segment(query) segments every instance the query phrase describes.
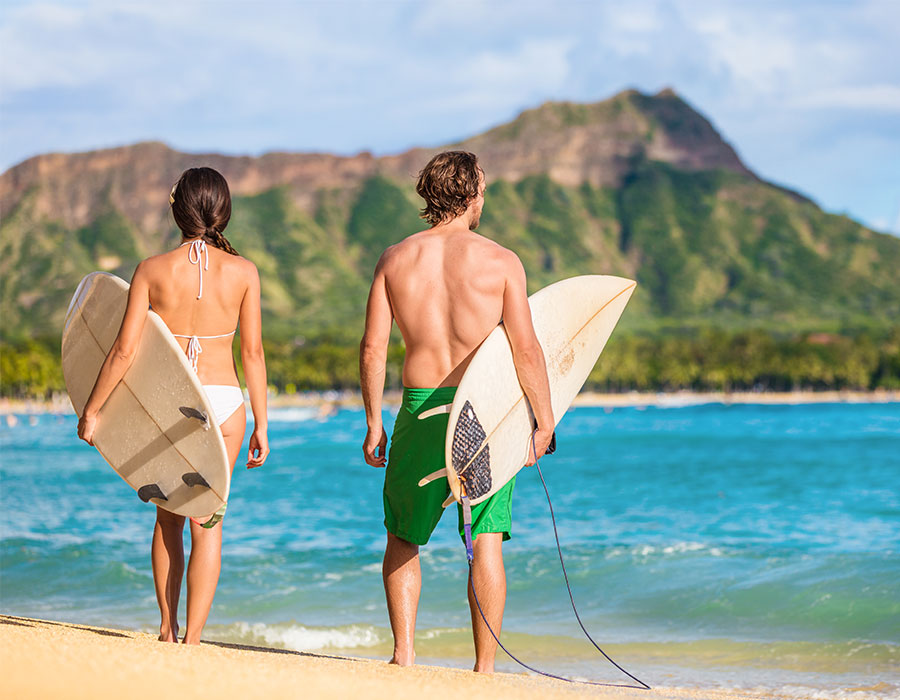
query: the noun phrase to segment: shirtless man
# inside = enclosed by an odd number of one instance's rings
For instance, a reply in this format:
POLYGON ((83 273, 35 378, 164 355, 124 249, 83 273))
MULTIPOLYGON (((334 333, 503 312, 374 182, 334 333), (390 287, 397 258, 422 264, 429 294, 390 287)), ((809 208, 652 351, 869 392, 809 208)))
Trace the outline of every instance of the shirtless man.
MULTIPOLYGON (((476 233, 484 201, 484 175, 474 154, 457 151, 437 154, 418 176, 417 191, 426 203, 422 215, 432 226, 386 249, 377 264, 368 301, 365 330, 360 349, 360 375, 368 429, 363 448, 366 462, 374 467, 386 467, 384 497, 387 543, 383 566, 383 577, 394 644, 392 663, 406 666, 415 663, 414 633, 421 582, 418 548, 427 542, 443 512, 442 504, 451 491, 445 479, 419 487, 418 480, 444 466, 444 447, 449 415, 442 412, 419 421, 422 412, 451 403, 457 386, 474 352, 502 319, 511 344, 518 376, 539 425, 535 437, 536 456, 530 449, 529 465, 545 454, 554 426, 545 361, 533 328, 526 293, 526 275, 517 255, 476 233), (386 454, 387 436, 382 423, 382 400, 389 335, 395 319, 407 346, 403 370, 403 402, 395 424, 389 458, 386 454)), ((501 545, 510 535, 513 480, 488 500, 472 507, 474 547, 473 580, 484 615, 499 636, 506 596, 506 584, 501 545)), ((476 654, 475 672, 493 672, 496 643, 479 615, 470 586, 468 593, 476 654)))

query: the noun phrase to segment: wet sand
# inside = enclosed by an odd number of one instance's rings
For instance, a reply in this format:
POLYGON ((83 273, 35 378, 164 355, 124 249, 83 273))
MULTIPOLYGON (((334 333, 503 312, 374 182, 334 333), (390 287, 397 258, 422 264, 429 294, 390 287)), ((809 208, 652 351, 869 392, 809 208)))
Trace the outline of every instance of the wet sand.
POLYGON ((528 675, 499 673, 487 676, 463 670, 429 666, 399 668, 380 661, 211 642, 192 647, 158 642, 151 634, 0 615, 0 696, 7 698, 125 699, 138 700, 169 696, 223 700, 259 698, 355 699, 386 698, 393 700, 451 700, 480 697, 496 700, 550 700, 572 698, 682 700, 720 700, 780 697, 739 691, 673 688, 655 688, 649 691, 570 684, 528 675))

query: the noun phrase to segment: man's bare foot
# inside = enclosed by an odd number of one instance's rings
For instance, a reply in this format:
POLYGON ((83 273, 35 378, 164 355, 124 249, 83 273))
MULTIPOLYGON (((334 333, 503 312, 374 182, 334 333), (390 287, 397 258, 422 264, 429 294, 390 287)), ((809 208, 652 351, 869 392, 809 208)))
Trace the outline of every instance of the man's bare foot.
POLYGON ((200 638, 189 638, 187 633, 182 640, 181 644, 190 645, 200 645, 200 638))
POLYGON ((415 653, 401 654, 395 651, 393 656, 388 663, 394 665, 403 666, 405 667, 414 665, 415 661, 415 653))
POLYGON ((476 663, 473 671, 478 673, 493 674, 495 671, 493 663, 489 666, 487 665, 482 666, 476 663))

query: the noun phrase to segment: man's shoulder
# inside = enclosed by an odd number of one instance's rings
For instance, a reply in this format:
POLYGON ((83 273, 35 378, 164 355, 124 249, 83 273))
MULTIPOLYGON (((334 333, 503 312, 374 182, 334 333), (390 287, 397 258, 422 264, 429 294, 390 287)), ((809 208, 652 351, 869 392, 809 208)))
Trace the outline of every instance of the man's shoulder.
POLYGON ((429 231, 425 230, 410 235, 396 243, 386 248, 381 255, 378 265, 383 266, 412 255, 421 247, 425 238, 426 238, 429 231))
POLYGON ((377 264, 377 268, 383 268, 391 265, 408 254, 410 247, 407 238, 386 248, 381 255, 377 264))
POLYGON ((503 246, 497 242, 480 234, 476 234, 475 241, 479 248, 478 253, 506 266, 514 266, 520 264, 517 254, 513 251, 503 246))

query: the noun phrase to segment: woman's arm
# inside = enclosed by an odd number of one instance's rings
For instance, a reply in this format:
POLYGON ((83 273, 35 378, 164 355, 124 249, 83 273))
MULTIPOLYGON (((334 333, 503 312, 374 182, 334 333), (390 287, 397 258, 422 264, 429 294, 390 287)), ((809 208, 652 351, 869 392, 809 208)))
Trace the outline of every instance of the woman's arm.
POLYGON ((149 306, 149 286, 142 263, 136 268, 129 291, 126 309, 118 334, 103 364, 91 393, 86 403, 78 425, 78 437, 92 445, 98 413, 131 365, 138 349, 149 306))
POLYGON ((267 434, 267 376, 261 331, 260 287, 258 271, 251 263, 248 285, 240 308, 240 340, 242 364, 254 419, 254 430, 249 443, 247 467, 252 468, 260 466, 264 463, 269 453, 267 434))

